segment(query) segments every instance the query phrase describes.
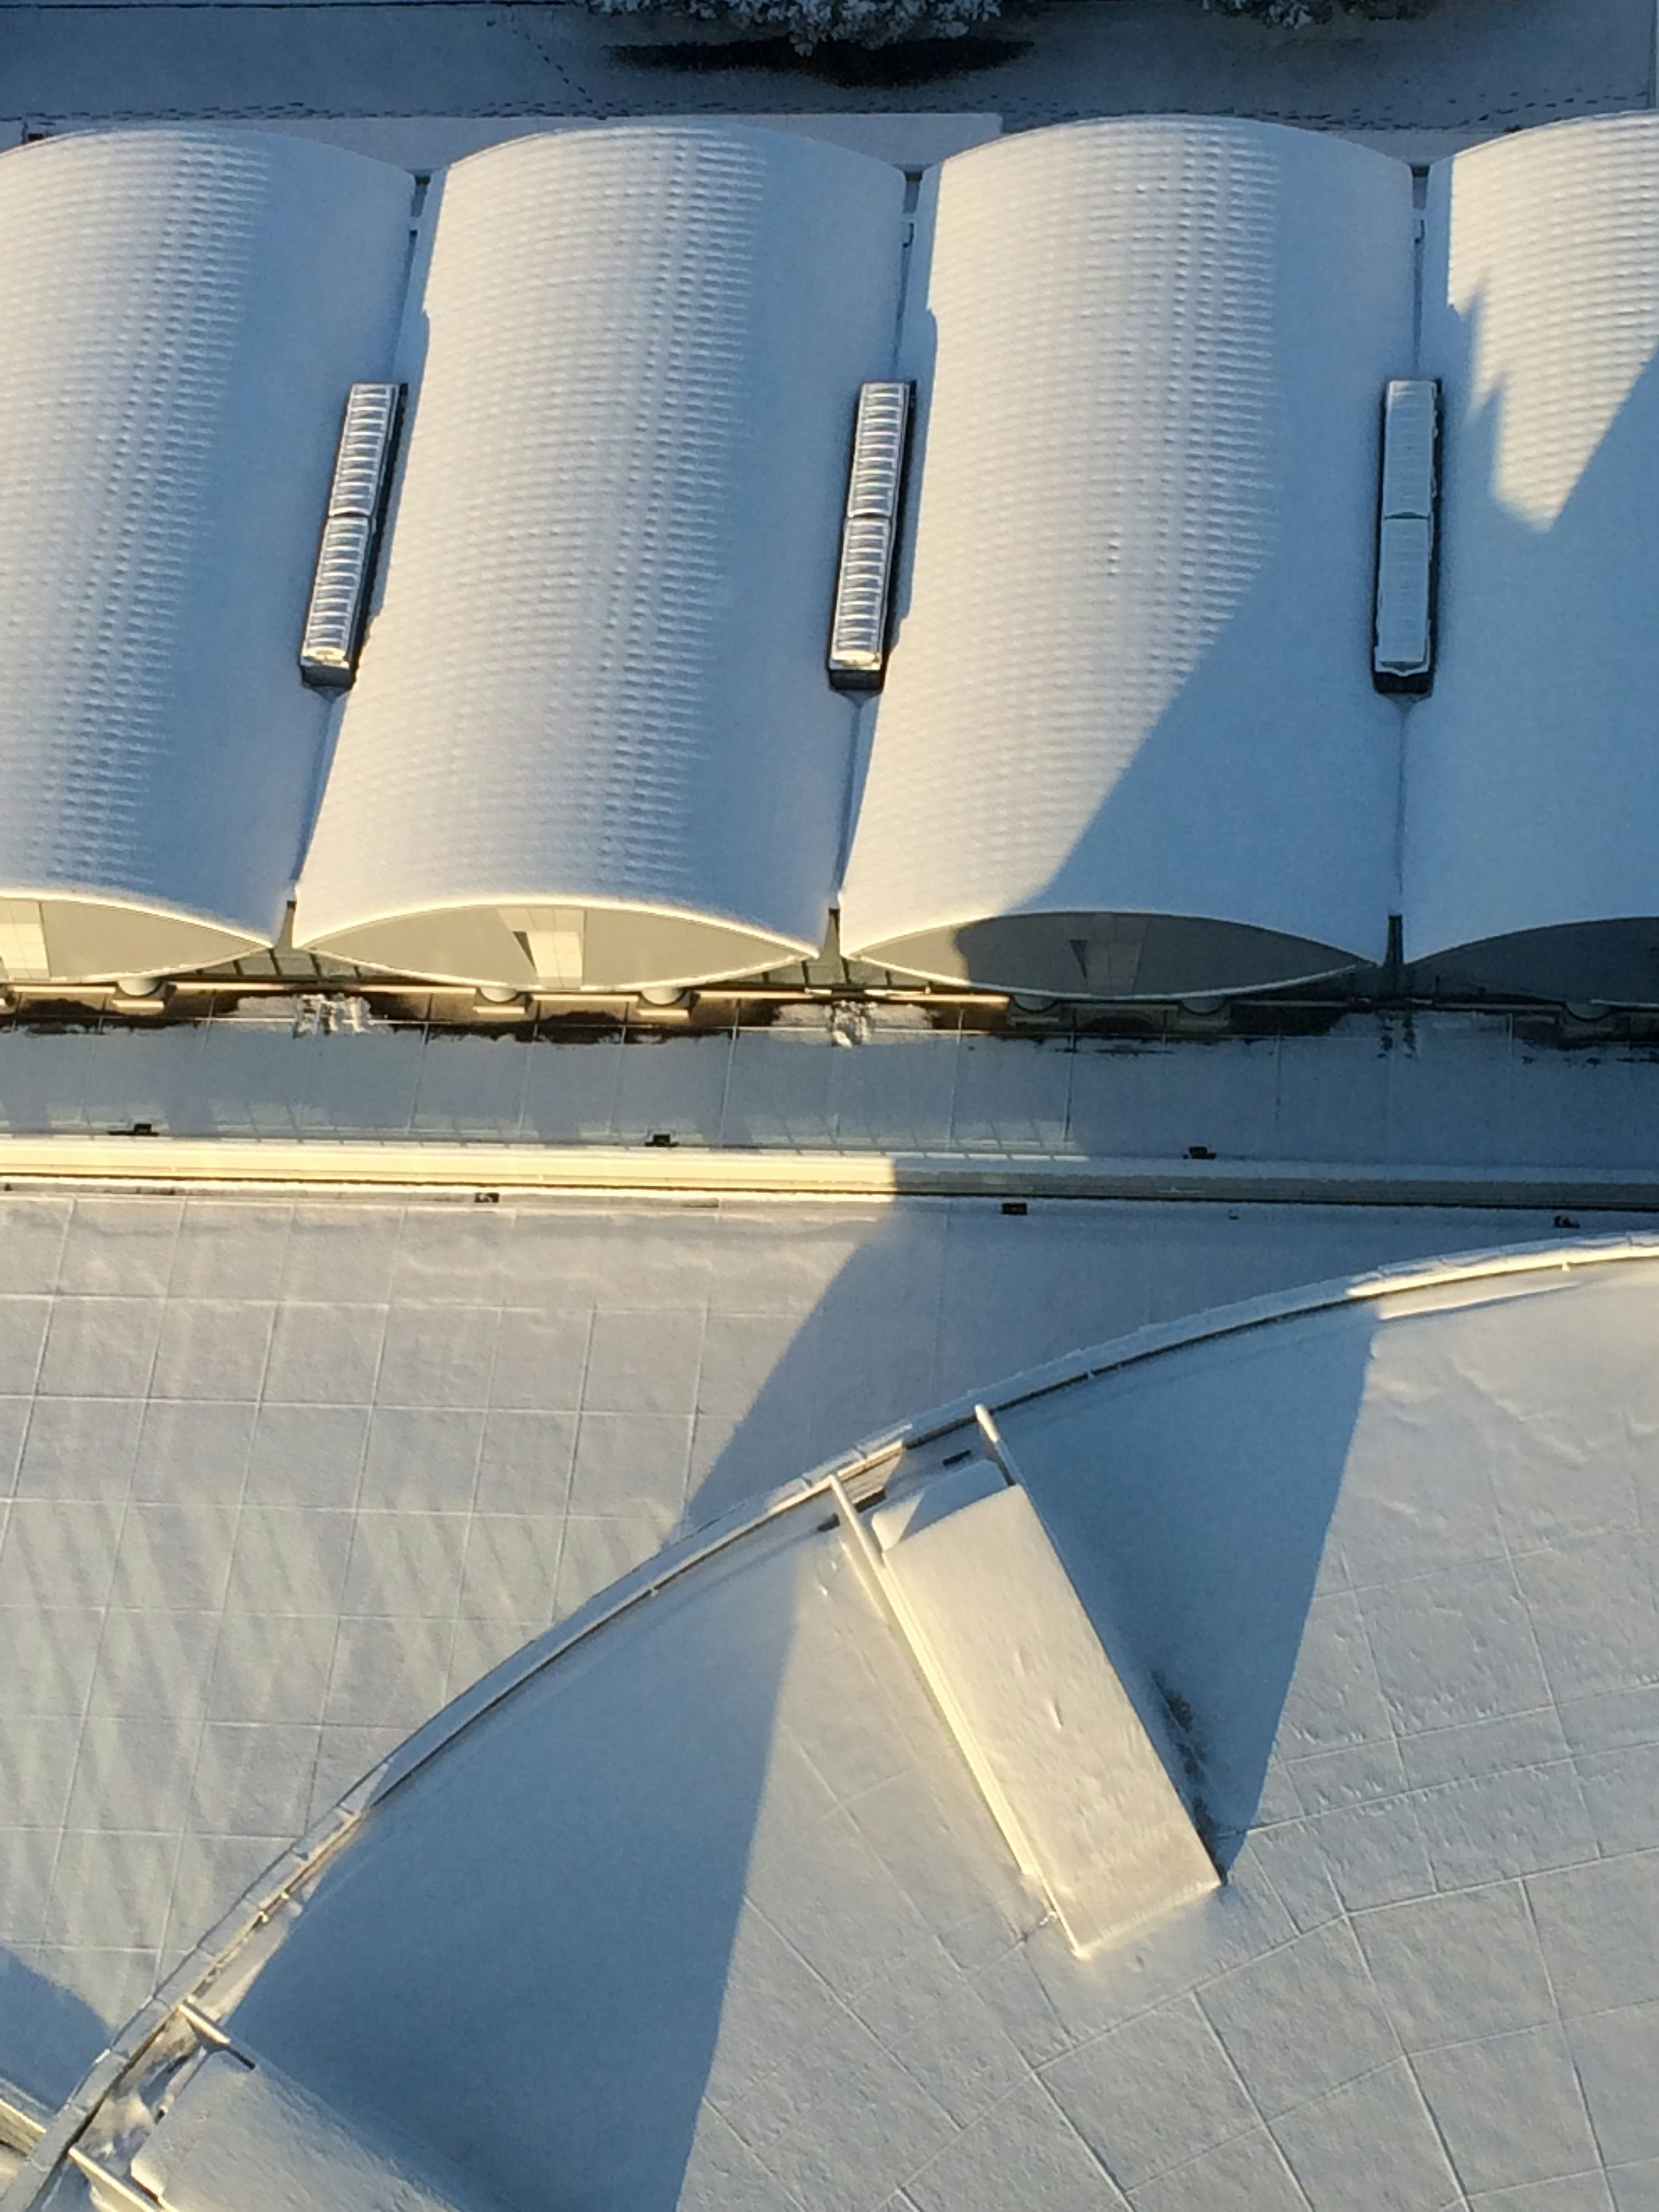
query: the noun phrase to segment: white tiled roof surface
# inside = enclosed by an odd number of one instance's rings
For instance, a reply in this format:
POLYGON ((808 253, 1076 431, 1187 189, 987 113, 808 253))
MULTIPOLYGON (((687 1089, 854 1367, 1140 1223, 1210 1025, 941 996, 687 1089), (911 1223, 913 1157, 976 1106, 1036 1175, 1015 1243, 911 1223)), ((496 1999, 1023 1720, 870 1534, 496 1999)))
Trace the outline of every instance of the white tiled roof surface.
MULTIPOLYGON (((0 889, 72 895, 217 922, 229 935, 195 957, 223 957, 278 933, 313 796, 325 710, 301 684, 295 659, 347 383, 383 371, 394 333, 411 188, 405 173, 336 149, 274 136, 173 130, 85 137, 21 149, 0 157, 0 447, 7 459, 0 538, 0 889)), ((144 972, 146 945, 136 916, 125 969, 144 972)))
POLYGON ((1659 2173, 1659 1613, 1655 1613, 1657 1262, 1407 1292, 1224 1335, 999 1410, 999 1426, 1085 1603, 1162 1685, 1231 1874, 1224 1891, 1087 1962, 1027 1893, 915 1668, 817 1509, 700 1568, 543 1672, 388 1800, 328 1873, 229 2021, 234 2035, 415 2156, 463 2161, 480 2196, 512 2208, 544 2203, 550 2178, 584 2205, 863 2212, 1637 2212, 1659 2173))
POLYGON ((556 1204, 38 1195, 7 1199, 0 1216, 0 2072, 48 2100, 65 2094, 106 2037, 267 1861, 364 1769, 485 1668, 653 1552, 682 1517, 697 1522, 844 1447, 873 1425, 1092 1340, 1235 1297, 1463 1244, 1547 1234, 1547 1216, 1367 1208, 1085 1206, 1040 1202, 1011 1219, 994 1202, 556 1204))
POLYGON ((1659 913, 1659 781, 1652 702, 1659 686, 1659 639, 1650 613, 1659 572, 1652 523, 1659 464, 1659 116, 1636 113, 1527 133, 1462 154, 1432 172, 1425 254, 1423 368, 1445 386, 1446 528, 1441 570, 1440 662, 1433 695, 1413 709, 1409 729, 1404 908, 1407 958, 1511 932, 1659 913))
POLYGON ((1338 140, 1247 123, 1152 118, 1009 137, 951 159, 939 173, 929 261, 925 218, 906 304, 905 368, 922 380, 921 482, 911 568, 897 587, 898 626, 842 897, 842 945, 855 952, 991 916, 1060 909, 1217 917, 1378 958, 1394 894, 1398 714, 1370 689, 1368 648, 1380 380, 1409 368, 1412 344, 1409 172, 1338 140))
POLYGON ((448 172, 436 199, 431 261, 411 305, 410 456, 380 605, 348 707, 298 905, 298 939, 336 941, 360 925, 475 903, 637 904, 743 925, 754 933, 753 963, 819 946, 834 884, 852 730, 851 708, 827 689, 823 670, 852 417, 860 381, 890 367, 896 302, 902 175, 862 155, 776 133, 665 128, 556 135, 490 150, 448 172))

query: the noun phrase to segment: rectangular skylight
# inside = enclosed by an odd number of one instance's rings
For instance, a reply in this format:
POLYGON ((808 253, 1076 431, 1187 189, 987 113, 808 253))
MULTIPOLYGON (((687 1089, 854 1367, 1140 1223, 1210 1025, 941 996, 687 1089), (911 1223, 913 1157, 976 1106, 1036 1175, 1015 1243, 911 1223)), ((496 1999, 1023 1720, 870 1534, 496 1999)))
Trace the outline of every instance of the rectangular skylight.
POLYGON ((856 413, 836 589, 827 665, 830 683, 842 690, 878 689, 884 668, 894 556, 914 391, 907 381, 867 381, 861 388, 856 413))
POLYGON ((301 673, 311 684, 335 689, 349 685, 355 672, 403 398, 403 387, 398 384, 362 382, 353 384, 349 392, 300 655, 301 673))
POLYGON ((1373 678, 1380 690, 1413 692, 1427 690, 1433 665, 1433 595, 1440 387, 1433 380, 1395 380, 1387 384, 1384 393, 1382 460, 1376 558, 1373 678))

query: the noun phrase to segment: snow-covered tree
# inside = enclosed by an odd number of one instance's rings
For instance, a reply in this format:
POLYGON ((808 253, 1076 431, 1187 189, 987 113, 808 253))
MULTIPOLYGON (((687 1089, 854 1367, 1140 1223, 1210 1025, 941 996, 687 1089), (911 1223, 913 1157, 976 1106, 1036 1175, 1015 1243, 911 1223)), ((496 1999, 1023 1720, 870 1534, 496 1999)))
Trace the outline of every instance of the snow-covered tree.
MULTIPOLYGON (((678 13, 738 29, 767 32, 784 35, 804 54, 829 41, 876 48, 915 40, 957 37, 999 16, 1001 0, 584 0, 596 12, 614 15, 657 12, 671 3, 678 13)), ((1204 4, 1221 13, 1291 27, 1327 21, 1338 13, 1383 18, 1422 14, 1436 0, 1204 0, 1204 4)))
MULTIPOLYGON (((1000 0, 675 0, 677 12, 739 28, 769 31, 787 36, 799 51, 809 53, 820 44, 833 41, 875 47, 916 39, 960 36, 975 26, 997 18, 1000 0)), ((586 4, 605 14, 647 12, 661 7, 664 0, 586 0, 586 4)))
POLYGON ((1295 28, 1329 21, 1338 13, 1385 19, 1422 15, 1434 0, 1206 0, 1206 5, 1223 14, 1250 17, 1272 24, 1295 28))

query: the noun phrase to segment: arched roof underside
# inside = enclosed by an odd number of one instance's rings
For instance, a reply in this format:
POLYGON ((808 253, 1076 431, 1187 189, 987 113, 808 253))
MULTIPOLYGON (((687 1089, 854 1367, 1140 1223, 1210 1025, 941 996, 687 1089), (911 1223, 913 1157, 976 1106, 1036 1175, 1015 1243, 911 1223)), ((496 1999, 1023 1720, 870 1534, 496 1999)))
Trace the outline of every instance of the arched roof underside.
POLYGON ((1659 914, 1622 919, 1561 924, 1512 933, 1420 957, 1406 973, 1407 988, 1419 992, 1476 992, 1497 997, 1534 998, 1550 1001, 1621 1006, 1659 1006, 1659 914))
MULTIPOLYGON (((608 2209, 1023 2206, 1033 2212, 1349 2212, 1355 2204, 1638 2203, 1655 2157, 1651 2087, 1659 1960, 1659 1798, 1652 1786, 1659 1650, 1652 1435, 1659 1425, 1659 1243, 1519 1251, 1316 1287, 1145 1331, 986 1394, 995 1430, 1103 1641, 1142 1700, 1228 1881, 1224 1890, 1092 1958, 1080 1960, 1021 1879, 907 1646, 861 1579, 821 1476, 688 1539, 466 1694, 354 1794, 266 1883, 251 1946, 227 1923, 179 1978, 234 2041, 422 2172, 451 2175, 454 2202, 533 2212, 554 2173, 574 2202, 608 2209)), ((920 1498, 985 1443, 965 1401, 881 1440, 838 1467, 853 1497, 920 1498)), ((127 2097, 81 2137, 118 2160, 143 2115, 127 2097)), ((162 2004, 120 2046, 131 2056, 166 2016, 162 2004)))
POLYGON ((1399 718, 1370 688, 1368 652, 1381 363, 1408 368, 1413 343, 1408 171, 1336 138, 1249 123, 1177 118, 1090 125, 1012 137, 945 162, 921 223, 905 319, 905 371, 918 379, 925 462, 913 543, 842 898, 842 947, 858 957, 956 981, 1111 996, 1260 988, 1382 958, 1394 889, 1399 718))
POLYGON ((1404 854, 1406 957, 1468 979, 1571 998, 1659 1002, 1659 628, 1653 620, 1659 564, 1659 118, 1638 114, 1563 125, 1489 143, 1437 167, 1431 178, 1424 284, 1423 369, 1443 382, 1446 447, 1438 663, 1434 690, 1410 716, 1404 854))
POLYGON ((853 716, 823 672, 852 415, 860 383, 891 366, 903 187, 901 173, 866 156, 765 131, 661 126, 522 140, 459 164, 443 180, 410 341, 413 432, 381 598, 349 703, 297 903, 296 940, 345 957, 453 980, 614 988, 703 980, 810 954, 822 944, 838 856, 853 716))
POLYGON ((313 796, 325 714, 298 676, 296 654, 342 406, 351 380, 386 373, 403 279, 411 183, 404 173, 330 148, 278 136, 190 129, 65 137, 0 155, 0 967, 8 981, 82 980, 209 964, 272 942, 280 933, 313 796))

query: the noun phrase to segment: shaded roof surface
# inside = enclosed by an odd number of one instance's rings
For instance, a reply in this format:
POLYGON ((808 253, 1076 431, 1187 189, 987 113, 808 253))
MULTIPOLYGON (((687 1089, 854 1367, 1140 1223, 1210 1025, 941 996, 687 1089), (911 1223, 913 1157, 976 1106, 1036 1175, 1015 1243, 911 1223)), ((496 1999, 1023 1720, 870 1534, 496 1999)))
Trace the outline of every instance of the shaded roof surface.
MULTIPOLYGON (((1638 113, 1559 126, 1480 148, 1433 171, 1427 220, 1423 364, 1446 392, 1446 532, 1441 575, 1442 659, 1432 696, 1414 708, 1408 724, 1404 908, 1406 957, 1432 957, 1455 946, 1553 926, 1613 921, 1659 912, 1659 792, 1650 705, 1659 675, 1659 647, 1648 616, 1656 558, 1651 527, 1659 416, 1659 117, 1638 113)), ((1579 949, 1580 995, 1597 973, 1593 945, 1579 949)), ((1648 959, 1646 975, 1630 996, 1659 996, 1659 972, 1648 959)))

